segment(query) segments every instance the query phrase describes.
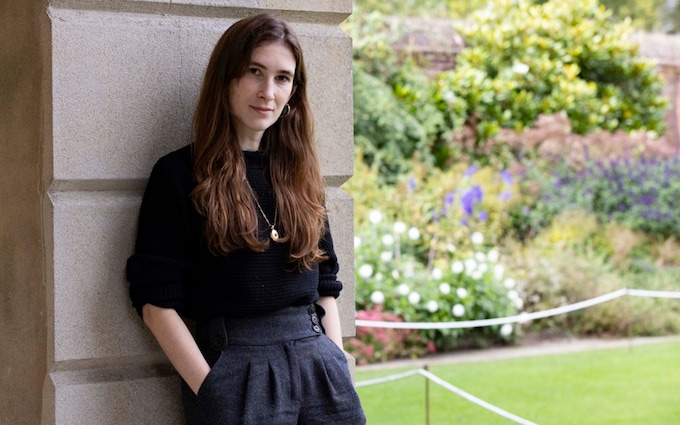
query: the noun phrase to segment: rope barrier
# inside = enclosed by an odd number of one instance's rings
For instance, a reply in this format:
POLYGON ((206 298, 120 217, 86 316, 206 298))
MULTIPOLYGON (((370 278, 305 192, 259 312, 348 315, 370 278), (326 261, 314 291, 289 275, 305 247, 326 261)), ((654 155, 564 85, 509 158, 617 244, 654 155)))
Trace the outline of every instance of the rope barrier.
POLYGON ((522 313, 517 315, 500 318, 449 322, 392 322, 382 321, 360 320, 355 321, 356 326, 361 327, 387 328, 400 329, 442 329, 469 328, 518 323, 524 323, 531 320, 549 317, 575 311, 613 300, 627 295, 641 297, 670 298, 680 299, 680 292, 641 290, 624 288, 591 299, 560 307, 531 313, 522 313))
POLYGON ((406 372, 385 377, 362 381, 355 384, 356 387, 361 387, 385 383, 405 378, 416 375, 421 375, 435 383, 469 401, 496 414, 523 425, 537 425, 537 424, 513 414, 487 402, 449 383, 443 380, 437 376, 426 370, 421 368, 406 372))
POLYGON ((419 374, 417 369, 410 371, 385 377, 366 380, 359 382, 355 383, 355 387, 359 387, 368 386, 385 383, 402 379, 419 374))

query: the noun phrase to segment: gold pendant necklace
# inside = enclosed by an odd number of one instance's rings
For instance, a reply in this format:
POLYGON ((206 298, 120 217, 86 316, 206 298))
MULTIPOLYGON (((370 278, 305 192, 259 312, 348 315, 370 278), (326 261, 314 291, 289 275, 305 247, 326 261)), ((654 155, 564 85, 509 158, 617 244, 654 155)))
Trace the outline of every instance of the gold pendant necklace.
POLYGON ((246 182, 250 191, 261 214, 266 222, 270 228, 270 238, 276 243, 279 239, 279 234, 275 227, 276 225, 278 211, 279 210, 275 209, 275 215, 273 224, 269 221, 260 204, 257 196, 255 192, 247 179, 246 182))

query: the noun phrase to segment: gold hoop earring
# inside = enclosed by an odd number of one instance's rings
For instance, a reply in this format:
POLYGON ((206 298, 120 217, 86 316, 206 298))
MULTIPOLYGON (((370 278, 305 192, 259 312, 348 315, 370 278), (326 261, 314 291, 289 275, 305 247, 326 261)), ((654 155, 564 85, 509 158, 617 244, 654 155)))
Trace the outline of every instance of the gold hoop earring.
POLYGON ((289 104, 286 104, 283 109, 281 114, 280 117, 284 117, 288 115, 290 112, 291 108, 289 104))

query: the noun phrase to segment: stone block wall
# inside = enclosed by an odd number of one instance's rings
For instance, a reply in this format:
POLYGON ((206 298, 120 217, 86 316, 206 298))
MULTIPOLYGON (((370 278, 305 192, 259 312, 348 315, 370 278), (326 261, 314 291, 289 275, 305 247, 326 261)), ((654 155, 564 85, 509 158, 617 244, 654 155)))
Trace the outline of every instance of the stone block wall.
POLYGON ((354 334, 352 199, 338 188, 353 174, 351 39, 337 26, 352 12, 351 0, 51 0, 24 0, 1 10, 2 72, 10 78, 1 82, 0 144, 2 213, 0 217, 0 309, 2 341, 12 341, 10 349, 0 351, 0 424, 182 424, 178 390, 179 380, 130 305, 124 275, 126 258, 132 253, 139 203, 151 166, 160 156, 189 142, 191 119, 204 69, 215 42, 229 25, 244 16, 269 11, 289 21, 300 36, 310 77, 309 96, 316 115, 316 135, 324 175, 327 180, 331 222, 342 266, 340 278, 347 286, 340 300, 344 336, 354 334))

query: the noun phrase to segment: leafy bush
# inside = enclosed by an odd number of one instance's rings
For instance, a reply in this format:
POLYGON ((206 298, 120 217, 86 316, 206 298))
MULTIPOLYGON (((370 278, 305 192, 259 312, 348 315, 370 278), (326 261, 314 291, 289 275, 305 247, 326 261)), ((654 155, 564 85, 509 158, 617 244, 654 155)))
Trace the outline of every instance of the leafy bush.
MULTIPOLYGON (((498 249, 484 249, 484 236, 479 231, 472 234, 470 244, 476 249, 461 253, 454 245, 450 245, 448 256, 425 262, 418 246, 422 236, 420 230, 403 222, 390 222, 383 220, 382 213, 375 209, 372 214, 373 227, 358 230, 355 240, 356 300, 358 310, 372 310, 379 309, 390 312, 407 322, 444 322, 490 318, 513 314, 520 305, 516 293, 511 289, 515 282, 505 274, 505 269, 499 262, 498 249)), ((468 345, 489 345, 501 339, 498 328, 424 330, 420 332, 425 340, 433 342, 436 348, 445 350, 468 345)), ((505 327, 503 331, 504 338, 511 339, 512 328, 505 327)))
MULTIPOLYGON (((432 343, 428 343, 415 330, 383 328, 357 327, 356 336, 347 341, 344 345, 345 350, 354 357, 359 365, 402 358, 418 358, 435 349, 432 343)), ((383 312, 379 309, 373 310, 363 310, 357 311, 356 319, 365 320, 396 322, 403 322, 403 319, 390 313, 383 312)))
POLYGON ((469 46, 458 56, 456 68, 441 75, 438 87, 463 99, 467 109, 467 126, 473 133, 475 149, 481 149, 485 141, 503 128, 522 129, 532 124, 540 114, 563 112, 568 115, 577 133, 586 133, 597 129, 629 131, 639 129, 660 133, 664 132, 664 110, 668 103, 662 95, 663 83, 652 65, 637 56, 637 47, 630 42, 632 28, 627 22, 617 23, 612 21, 610 12, 598 6, 597 0, 551 1, 536 6, 527 0, 493 0, 487 8, 474 13, 469 24, 459 28, 469 46))
POLYGON ((355 67, 354 72, 354 122, 355 144, 363 153, 362 161, 380 170, 380 174, 386 182, 393 183, 396 178, 408 171, 408 162, 415 152, 419 152, 425 161, 431 162, 429 143, 427 136, 427 132, 414 116, 410 114, 393 94, 392 88, 379 79, 355 67))
MULTIPOLYGON (((514 202, 515 181, 508 171, 497 173, 488 168, 458 166, 446 171, 426 172, 426 166, 413 164, 410 170, 414 173, 396 186, 385 188, 375 186, 376 171, 358 163, 354 178, 343 187, 356 198, 355 235, 356 307, 358 311, 384 311, 410 322, 444 322, 499 317, 515 313, 521 306, 512 278, 506 273, 497 247, 504 218, 504 205, 514 202)), ((513 341, 514 337, 512 325, 501 328, 430 330, 419 331, 421 338, 440 350, 513 341)), ((386 348, 377 349, 374 335, 366 335, 353 343, 358 353, 371 345, 384 356, 393 357, 400 353, 385 354, 386 348)))
POLYGON ((355 221, 357 232, 373 226, 369 219, 371 210, 380 210, 388 222, 402 221, 421 230, 421 238, 417 245, 420 260, 427 261, 428 257, 436 258, 449 255, 448 246, 453 244, 460 250, 471 250, 470 236, 475 231, 483 232, 488 246, 494 246, 500 242, 509 223, 508 208, 526 203, 518 194, 518 180, 510 170, 495 171, 489 167, 470 166, 461 163, 446 170, 431 169, 425 164, 414 160, 409 163, 410 173, 393 186, 380 185, 377 171, 356 160, 354 177, 343 186, 355 199, 355 221))
POLYGON ((355 144, 362 152, 362 161, 378 170, 380 181, 393 184, 408 170, 408 162, 416 155, 427 164, 434 165, 439 147, 443 145, 442 141, 448 139, 450 131, 449 125, 462 111, 461 104, 455 104, 444 112, 437 105, 438 90, 414 58, 405 53, 398 55, 391 47, 402 34, 396 22, 375 14, 354 14, 344 25, 344 29, 353 37, 354 111, 354 122, 355 144))
POLYGON ((556 169, 552 179, 545 181, 540 199, 534 213, 548 218, 566 209, 580 209, 593 213, 602 224, 613 221, 625 224, 628 228, 666 237, 680 235, 680 217, 676 211, 680 201, 680 157, 665 159, 649 159, 642 157, 637 159, 619 159, 606 162, 589 162, 580 170, 564 167, 556 169))
MULTIPOLYGON (((626 287, 651 290, 678 290, 679 268, 657 268, 648 256, 641 256, 634 250, 650 243, 641 234, 622 242, 620 228, 611 229, 598 225, 594 217, 581 213, 574 213, 559 216, 551 226, 543 231, 528 245, 509 244, 504 261, 517 280, 517 289, 523 300, 527 312, 545 310, 585 300, 626 287), (618 252, 619 258, 626 258, 639 262, 636 268, 620 267, 621 263, 610 261, 611 252, 618 252)), ((676 334, 680 329, 680 305, 672 300, 625 297, 571 313, 533 321, 524 325, 524 332, 559 336, 570 335, 580 336, 595 335, 639 336, 676 334)))

